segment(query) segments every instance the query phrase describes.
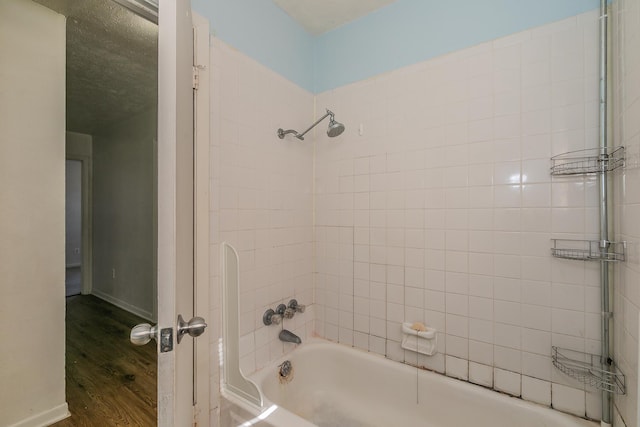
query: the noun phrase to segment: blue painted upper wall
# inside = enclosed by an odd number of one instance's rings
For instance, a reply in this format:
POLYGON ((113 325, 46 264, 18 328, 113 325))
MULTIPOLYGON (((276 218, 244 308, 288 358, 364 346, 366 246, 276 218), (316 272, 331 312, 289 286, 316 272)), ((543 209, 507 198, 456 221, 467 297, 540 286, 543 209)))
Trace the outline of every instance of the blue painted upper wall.
POLYGON ((318 93, 460 49, 598 8, 599 0, 400 0, 346 25, 317 37, 314 48, 315 72, 316 76, 314 92, 318 93))
POLYGON ((599 0, 400 0, 341 27, 314 38, 270 0, 193 0, 193 9, 210 20, 212 31, 221 39, 307 90, 318 93, 460 49, 599 8, 599 0))
POLYGON ((314 84, 313 59, 313 37, 279 7, 269 0, 192 0, 192 7, 194 11, 208 19, 210 23, 211 32, 227 43, 305 89, 313 92, 314 84))

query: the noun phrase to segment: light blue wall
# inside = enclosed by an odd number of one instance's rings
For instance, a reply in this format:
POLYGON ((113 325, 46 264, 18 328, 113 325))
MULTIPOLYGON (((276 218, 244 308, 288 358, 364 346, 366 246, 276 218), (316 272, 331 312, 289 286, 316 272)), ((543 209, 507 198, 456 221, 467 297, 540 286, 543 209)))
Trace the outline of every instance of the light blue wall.
POLYGON ((319 36, 315 39, 314 53, 316 78, 313 92, 318 93, 463 48, 598 8, 599 0, 400 0, 335 30, 319 36))
POLYGON ((192 0, 192 9, 209 20, 212 33, 227 43, 293 82, 312 92, 314 86, 313 59, 313 37, 270 0, 192 0))
POLYGON ((192 0, 194 10, 210 20, 213 33, 229 44, 307 90, 318 93, 473 45, 598 8, 599 0, 400 0, 339 28, 314 38, 270 0, 192 0))

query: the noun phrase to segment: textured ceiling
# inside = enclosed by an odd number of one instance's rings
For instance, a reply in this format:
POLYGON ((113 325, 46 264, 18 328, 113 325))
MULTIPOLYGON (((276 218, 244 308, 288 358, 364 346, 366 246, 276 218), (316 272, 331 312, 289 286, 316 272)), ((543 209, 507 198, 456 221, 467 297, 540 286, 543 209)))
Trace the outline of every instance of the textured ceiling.
MULTIPOLYGON (((67 106, 67 130, 92 134, 105 127, 153 107, 157 101, 157 26, 110 0, 34 0, 39 3, 67 17, 67 106)), ((321 34, 395 1, 388 0, 272 0, 312 34, 321 34)))
POLYGON ((132 115, 147 110, 157 103, 157 26, 110 0, 35 0, 39 3, 67 17, 67 83, 66 94, 67 130, 84 133, 93 134, 100 128, 128 118, 132 115))
POLYGON ((311 34, 318 35, 338 27, 354 20, 371 12, 396 1, 397 0, 272 0, 282 9, 295 20, 299 23, 311 34))

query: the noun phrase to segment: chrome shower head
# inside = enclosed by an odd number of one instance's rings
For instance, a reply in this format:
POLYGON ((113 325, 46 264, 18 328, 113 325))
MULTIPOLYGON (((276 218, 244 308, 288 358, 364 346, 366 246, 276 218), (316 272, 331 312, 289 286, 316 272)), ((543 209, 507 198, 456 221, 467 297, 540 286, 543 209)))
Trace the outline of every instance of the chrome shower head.
POLYGON ((335 121, 335 120, 332 114, 327 131, 327 135, 330 137, 336 137, 343 133, 345 129, 345 127, 342 123, 335 121))
POLYGON ((304 135, 307 133, 323 120, 327 117, 330 116, 329 126, 327 130, 327 135, 330 137, 334 137, 338 136, 344 132, 345 127, 342 123, 335 121, 334 113, 327 109, 325 114, 307 129, 301 133, 291 129, 287 130, 283 130, 282 128, 278 129, 277 134, 280 139, 284 139, 287 134, 294 134, 295 137, 301 140, 304 140, 304 135))

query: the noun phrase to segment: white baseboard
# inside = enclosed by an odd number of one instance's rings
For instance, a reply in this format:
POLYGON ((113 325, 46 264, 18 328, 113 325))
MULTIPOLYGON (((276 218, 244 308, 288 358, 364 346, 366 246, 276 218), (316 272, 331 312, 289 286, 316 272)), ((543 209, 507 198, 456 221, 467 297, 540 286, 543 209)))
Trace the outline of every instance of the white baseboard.
POLYGON ((122 309, 152 322, 155 322, 155 320, 152 313, 146 310, 144 310, 138 307, 116 298, 99 290, 93 289, 91 294, 112 304, 122 309))
POLYGON ((8 427, 44 427, 49 426, 70 416, 67 403, 65 403, 25 419, 8 427))

